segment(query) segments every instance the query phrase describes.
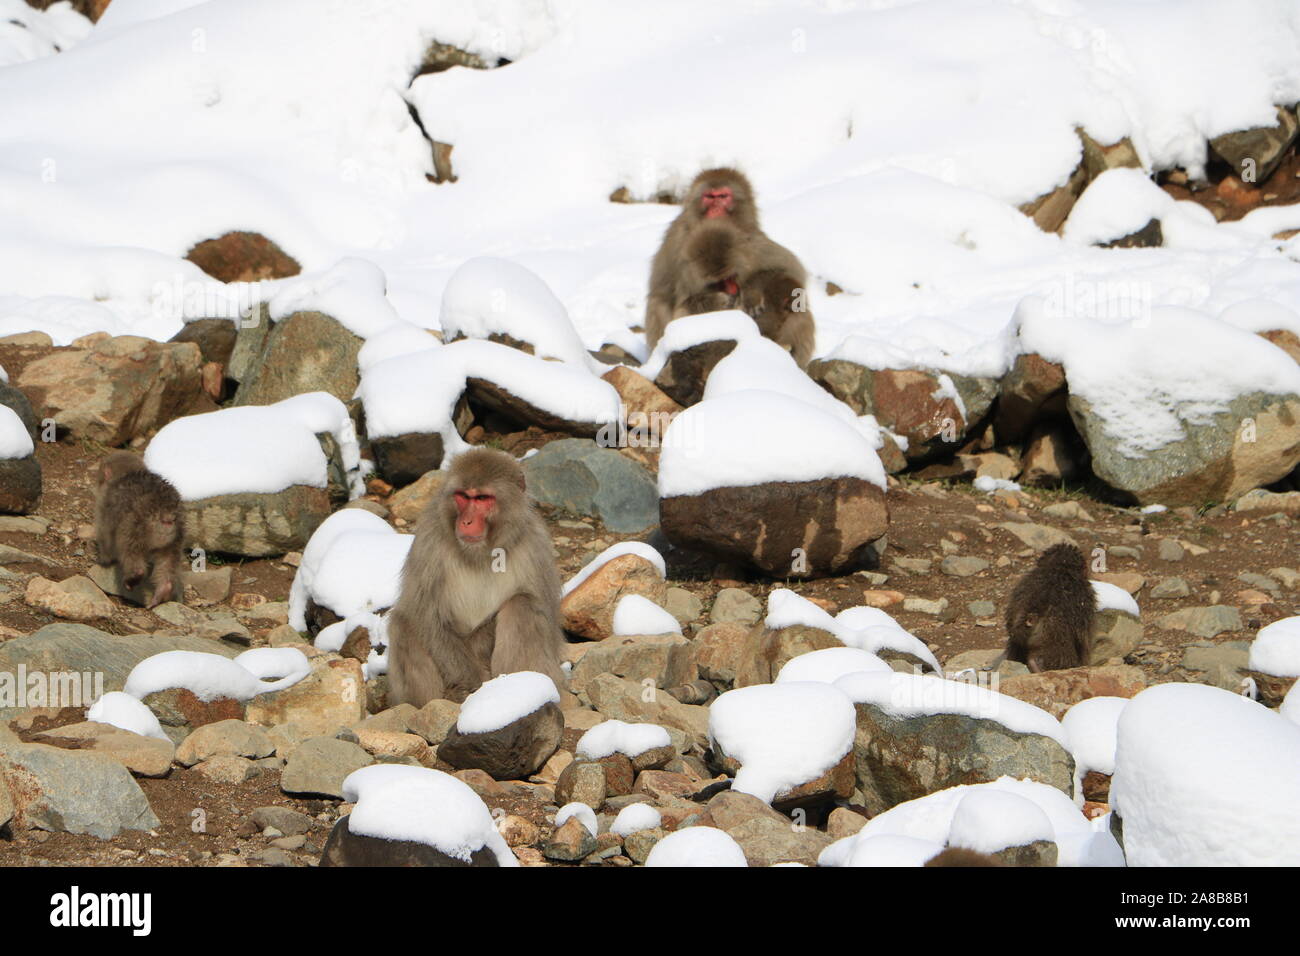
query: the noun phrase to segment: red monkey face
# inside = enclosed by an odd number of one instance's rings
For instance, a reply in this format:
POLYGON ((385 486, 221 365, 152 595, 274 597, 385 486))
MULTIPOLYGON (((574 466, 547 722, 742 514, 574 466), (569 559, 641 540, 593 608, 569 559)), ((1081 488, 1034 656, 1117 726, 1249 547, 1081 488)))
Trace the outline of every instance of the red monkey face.
POLYGON ((455 529, 458 539, 465 544, 477 544, 486 541, 490 521, 496 510, 496 496, 491 492, 473 488, 468 488, 454 492, 454 500, 457 511, 455 529))
POLYGON ((733 194, 731 188, 726 186, 708 189, 702 194, 700 201, 705 218, 712 219, 724 217, 730 214, 734 201, 733 194))

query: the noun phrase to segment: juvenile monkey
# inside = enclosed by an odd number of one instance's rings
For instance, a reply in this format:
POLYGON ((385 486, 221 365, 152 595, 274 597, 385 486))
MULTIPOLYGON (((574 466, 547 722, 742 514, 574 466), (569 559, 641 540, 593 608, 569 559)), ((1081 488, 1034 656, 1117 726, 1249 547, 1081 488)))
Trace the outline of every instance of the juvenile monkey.
POLYGON ((1085 558, 1077 547, 1063 543, 1051 547, 1040 556, 1034 568, 1021 579, 1012 591, 1006 613, 1008 641, 1005 659, 1025 663, 1032 672, 1081 666, 1089 662, 1096 598, 1088 578, 1085 558))
POLYGON ((730 308, 742 308, 758 322, 763 333, 788 349, 802 368, 811 357, 815 335, 813 319, 806 309, 807 272, 794 254, 765 235, 759 225, 752 186, 744 175, 731 167, 701 171, 689 189, 681 212, 670 225, 652 263, 645 320, 647 342, 653 349, 670 321, 683 316, 730 308))
POLYGON ((170 482, 147 469, 139 455, 118 450, 99 463, 96 474, 95 531, 99 564, 106 567, 117 566, 123 586, 134 590, 148 577, 148 608, 179 598, 181 590, 178 574, 182 558, 184 523, 180 495, 170 482))
POLYGON ((443 489, 419 516, 414 542, 403 567, 400 594, 389 616, 389 706, 404 702, 420 707, 432 699, 462 700, 492 676, 528 670, 549 675, 563 692, 567 685, 560 665, 564 638, 558 621, 561 584, 546 527, 526 496, 524 474, 515 460, 505 452, 476 447, 454 459, 443 489))

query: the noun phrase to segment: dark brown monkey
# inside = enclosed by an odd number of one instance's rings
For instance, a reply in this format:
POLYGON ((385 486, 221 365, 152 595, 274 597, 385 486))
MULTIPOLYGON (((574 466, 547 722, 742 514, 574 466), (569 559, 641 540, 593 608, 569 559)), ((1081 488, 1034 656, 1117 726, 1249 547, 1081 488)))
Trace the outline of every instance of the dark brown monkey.
POLYGON ((753 190, 745 175, 728 167, 700 172, 688 190, 681 212, 670 225, 652 263, 645 322, 647 341, 652 348, 661 338, 668 323, 681 316, 740 307, 757 320, 763 333, 788 349, 802 368, 811 357, 815 334, 814 321, 806 306, 807 272, 792 252, 768 238, 759 226, 753 190))
POLYGON ((1088 578, 1085 558, 1076 546, 1059 543, 1046 550, 1039 558, 1034 568, 1017 583, 1010 597, 1005 618, 1009 638, 1004 658, 1025 663, 1032 672, 1087 665, 1090 653, 1096 598, 1088 578))
POLYGON ((455 458, 441 492, 423 511, 403 570, 400 594, 389 616, 389 705, 407 702, 419 707, 434 698, 461 701, 492 676, 529 670, 549 675, 563 692, 567 685, 560 665, 564 640, 559 621, 561 582, 546 527, 526 496, 524 476, 517 462, 504 452, 478 447, 455 458))
POLYGON ((97 561, 101 566, 117 566, 122 584, 129 590, 137 589, 148 576, 148 608, 181 597, 181 588, 178 575, 182 559, 184 525, 181 499, 175 487, 164 478, 148 470, 139 455, 119 450, 111 454, 98 465, 96 476, 95 530, 98 554, 97 561))
POLYGON ((995 857, 965 848, 949 846, 925 863, 923 867, 1003 867, 1003 863, 995 857))

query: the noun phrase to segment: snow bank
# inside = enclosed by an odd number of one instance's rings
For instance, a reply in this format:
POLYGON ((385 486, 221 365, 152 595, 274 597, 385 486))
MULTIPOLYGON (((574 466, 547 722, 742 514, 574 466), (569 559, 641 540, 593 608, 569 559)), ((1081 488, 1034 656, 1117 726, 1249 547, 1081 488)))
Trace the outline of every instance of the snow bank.
POLYGON ((1267 341, 1189 308, 1148 307, 1138 302, 1136 315, 1119 316, 1130 321, 1100 322, 1081 315, 1060 315, 1045 299, 1028 296, 1017 311, 1024 348, 1064 365, 1072 394, 1087 401, 1123 454, 1136 458, 1186 436, 1186 424, 1206 424, 1234 398, 1246 393, 1300 394, 1300 365, 1267 341))
POLYGON ((856 714, 849 699, 832 685, 805 681, 751 686, 729 691, 717 698, 709 709, 709 738, 741 766, 733 782, 733 790, 751 794, 770 803, 777 794, 813 780, 833 767, 850 751, 856 727, 856 714))
POLYGON ((748 865, 741 846, 724 831, 712 827, 692 826, 669 834, 652 848, 644 864, 648 867, 744 867, 748 865))
POLYGON ((483 733, 499 729, 539 709, 548 703, 560 704, 560 696, 553 680, 547 676, 530 670, 502 675, 487 681, 466 698, 459 712, 456 728, 462 734, 483 733))
POLYGON ((474 853, 484 848, 490 850, 500 866, 519 866, 518 862, 496 827, 494 818, 484 803, 467 784, 448 774, 432 769, 379 763, 353 771, 343 782, 343 798, 356 804, 349 817, 349 832, 376 838, 424 843, 451 857, 468 862, 474 853))
POLYGON ((22 0, 0 0, 0 67, 45 57, 68 49, 89 35, 93 27, 90 20, 72 8, 70 3, 60 2, 54 3, 44 10, 35 9, 22 0))
POLYGON ((567 595, 590 577, 594 572, 614 558, 627 554, 637 555, 647 560, 657 568, 661 576, 666 577, 666 565, 662 556, 654 547, 640 542, 631 541, 618 543, 607 548, 590 561, 572 578, 563 585, 562 594, 567 595))
POLYGON ((1276 621, 1259 629, 1251 645, 1248 663, 1249 668, 1268 674, 1284 677, 1300 677, 1300 616, 1294 616, 1276 621))
POLYGON ((578 741, 576 752, 578 756, 594 759, 600 759, 618 752, 633 758, 649 750, 670 745, 671 740, 667 730, 655 724, 634 724, 616 720, 606 720, 587 730, 578 741))
POLYGON ((620 811, 611 825, 610 832, 624 837, 639 831, 659 827, 662 821, 662 816, 659 810, 649 803, 634 803, 625 807, 620 811))
POLYGON ((572 817, 577 817, 587 831, 593 836, 598 835, 598 821, 594 810, 585 803, 575 801, 567 804, 558 810, 555 817, 555 825, 557 829, 572 817))
POLYGON ((34 444, 28 431, 16 412, 6 405, 0 405, 0 459, 13 459, 26 458, 34 453, 34 444))
POLYGON ((327 537, 328 547, 313 548, 325 526, 345 513, 364 509, 342 509, 323 522, 310 540, 290 591, 290 621, 298 630, 306 630, 305 610, 309 599, 345 618, 369 611, 382 610, 393 606, 400 592, 401 573, 415 535, 400 534, 383 520, 367 512, 374 522, 357 522, 354 529, 335 532, 336 524, 327 537))
POLYGON ((920 867, 945 849, 943 843, 906 836, 888 834, 859 840, 853 840, 851 846, 846 847, 843 855, 819 858, 819 865, 828 866, 863 867, 920 867))
POLYGON ((1111 806, 1123 818, 1125 851, 1132 866, 1292 866, 1300 864, 1300 818, 1294 810, 1300 801, 1300 727, 1248 698, 1208 685, 1170 683, 1148 688, 1129 701, 1119 720, 1111 806))
MULTIPOLYGON (((1113 838, 1097 821, 1089 821, 1065 794, 1051 785, 1004 776, 993 782, 952 787, 898 805, 871 819, 857 834, 837 841, 823 850, 817 863, 822 866, 862 865, 851 863, 858 845, 883 836, 908 837, 943 847, 949 843, 958 810, 971 793, 988 792, 1011 795, 1034 804, 1049 821, 1053 840, 1058 846, 1058 866, 1123 866, 1123 856, 1113 838)), ((1043 833, 1041 822, 1035 815, 1033 827, 1023 827, 1019 820, 1003 815, 1009 805, 998 803, 976 804, 960 828, 965 837, 990 846, 1004 836, 1018 838, 1029 833, 1043 833), (984 813, 989 809, 996 811, 990 820, 984 813), (976 829, 985 831, 980 837, 972 833, 976 829)))
POLYGON ((372 262, 356 257, 347 257, 321 272, 282 280, 267 305, 270 317, 277 321, 297 312, 314 311, 329 315, 354 334, 364 339, 383 333, 403 323, 386 296, 386 280, 382 271, 372 262))
POLYGON ((658 482, 660 497, 702 494, 715 488, 752 486, 772 482, 799 482, 838 477, 858 477, 883 489, 886 483, 884 470, 871 442, 851 425, 817 407, 776 392, 752 390, 735 392, 691 406, 674 418, 663 437, 658 482))
POLYGON ((537 408, 567 420, 601 425, 618 421, 620 398, 612 386, 589 372, 563 362, 549 362, 493 341, 465 340, 380 360, 364 370, 357 393, 365 408, 368 433, 371 438, 392 437, 409 433, 437 433, 443 436, 445 448, 454 453, 467 447, 452 424, 454 408, 470 377, 492 381, 537 408))
POLYGON ((854 647, 843 647, 818 650, 799 655, 786 663, 775 678, 774 683, 783 683, 793 681, 814 682, 831 684, 844 675, 863 671, 892 672, 888 664, 873 654, 854 647))
POLYGON ((681 625, 668 611, 641 595, 629 594, 622 597, 616 606, 613 618, 613 635, 618 636, 641 635, 681 634, 681 625))
POLYGON ((342 402, 325 392, 300 394, 272 405, 233 407, 177 419, 164 426, 151 441, 144 455, 146 465, 175 485, 183 500, 191 501, 232 493, 276 493, 294 485, 327 488, 327 461, 316 434, 331 433, 340 447, 353 498, 363 490, 356 432, 342 402))
POLYGON ((307 599, 317 593, 313 589, 317 571, 340 537, 348 533, 379 535, 392 531, 387 522, 373 513, 361 508, 344 508, 333 513, 318 525, 304 548, 302 558, 290 588, 288 618, 290 624, 299 631, 307 630, 305 615, 307 599))
POLYGON ((512 261, 495 257, 477 257, 467 261, 452 274, 443 292, 440 316, 441 327, 448 341, 461 336, 473 339, 485 339, 494 334, 503 334, 532 345, 538 357, 558 359, 586 370, 594 370, 596 365, 588 354, 570 320, 566 309, 542 279, 526 268, 512 261))
POLYGON ((1142 229, 1151 219, 1159 219, 1176 203, 1172 197, 1156 185, 1144 170, 1131 168, 1117 168, 1104 171, 1086 189, 1072 209, 1060 233, 1067 241, 1083 245, 1107 242, 1125 237, 1142 229))
POLYGON ((1120 587, 1108 582, 1092 580, 1090 582, 1094 592, 1097 610, 1113 609, 1140 618, 1140 609, 1134 597, 1120 587))
POLYGON ((1055 830, 1046 813, 1034 801, 1015 793, 986 788, 974 788, 960 798, 953 812, 948 835, 948 845, 991 854, 1008 847, 1023 846, 1039 841, 1055 841, 1055 830))
POLYGON ((300 650, 293 648, 262 647, 248 650, 235 657, 233 661, 243 667, 260 680, 293 678, 292 682, 297 682, 310 674, 311 667, 308 659, 300 650))
POLYGON ((1068 748, 1075 760, 1076 779, 1081 780, 1090 770, 1109 775, 1114 773, 1118 722, 1128 702, 1126 698, 1103 696, 1086 699, 1075 704, 1066 712, 1061 721, 1068 748))
POLYGON ((880 609, 863 606, 845 609, 833 617, 819 606, 788 589, 776 588, 769 593, 767 615, 764 621, 765 628, 777 629, 797 625, 815 627, 832 633, 846 645, 875 654, 886 649, 910 654, 925 662, 937 672, 943 673, 939 663, 926 644, 904 629, 886 612, 880 609))
MULTIPOLYGON (((128 675, 124 688, 125 693, 140 700, 152 693, 181 687, 190 691, 200 700, 206 702, 222 698, 248 700, 260 694, 281 690, 296 684, 307 673, 297 668, 288 668, 286 675, 277 680, 263 680, 237 661, 215 654, 186 651, 168 651, 153 655, 139 662, 128 675)), ((257 661, 260 671, 265 661, 257 661)), ((285 662, 277 661, 279 667, 285 662)))
POLYGON ((110 725, 146 737, 170 741, 161 726, 155 714, 137 698, 124 692, 114 692, 105 693, 87 710, 87 720, 110 725))

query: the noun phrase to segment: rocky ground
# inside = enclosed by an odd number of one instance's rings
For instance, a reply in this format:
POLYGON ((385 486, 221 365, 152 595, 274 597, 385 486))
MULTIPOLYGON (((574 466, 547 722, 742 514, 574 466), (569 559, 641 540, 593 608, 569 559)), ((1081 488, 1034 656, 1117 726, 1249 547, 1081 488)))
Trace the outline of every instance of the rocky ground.
MULTIPOLYGON (((687 638, 719 620, 749 624, 761 618, 770 589, 785 585, 834 612, 867 603, 883 607, 947 663, 963 652, 1000 647, 1006 636, 1000 618, 1010 589, 1049 538, 1065 533, 1106 567, 1094 574, 1134 594, 1142 607, 1143 639, 1124 661, 1140 670, 1143 682, 1198 681, 1239 689, 1249 641, 1260 626, 1300 612, 1300 518, 1280 513, 1180 509, 1151 516, 1095 501, 1080 490, 982 494, 962 482, 891 481, 888 547, 880 569, 807 582, 756 580, 731 567, 670 552, 667 606, 682 619, 687 638)), ((213 759, 188 768, 176 762, 162 777, 135 775, 158 822, 147 830, 125 829, 107 841, 87 834, 11 828, 0 832, 0 865, 308 865, 317 861, 330 828, 346 809, 339 799, 295 798, 281 789, 284 745, 263 743, 224 751, 236 768, 213 759)), ((105 449, 61 441, 37 446, 46 487, 36 516, 0 518, 0 641, 8 641, 62 620, 28 596, 36 576, 57 582, 87 573, 92 499, 88 476, 105 449)), ((199 618, 216 621, 206 640, 236 650, 297 639, 286 633, 286 599, 294 571, 292 554, 285 560, 245 560, 230 564, 229 591, 214 602, 190 591, 191 615, 167 604, 153 612, 105 597, 104 614, 84 622, 111 635, 200 633, 199 618)), ((582 730, 600 718, 588 711, 588 719, 569 717, 561 750, 531 782, 498 783, 479 771, 461 772, 488 804, 510 816, 506 833, 524 861, 540 863, 565 854, 551 847, 556 779, 582 730)), ((610 534, 596 521, 543 509, 566 578, 611 543, 643 536, 610 534)), ((37 734, 85 720, 83 710, 31 711, 8 723, 18 737, 75 749, 85 742, 37 734)), ((380 753, 392 741, 370 739, 357 728, 409 731, 416 722, 372 718, 337 736, 380 753)), ((712 778, 700 757, 687 754, 675 765, 690 787, 703 788, 712 778)), ((628 865, 627 853, 602 834, 605 863, 628 865)), ((853 832, 839 810, 829 832, 853 832)), ((372 493, 367 498, 387 515, 388 496, 372 493)), ((635 798, 616 795, 606 802, 606 813, 635 798)), ((439 765, 426 747, 418 756, 426 765, 439 765)))

